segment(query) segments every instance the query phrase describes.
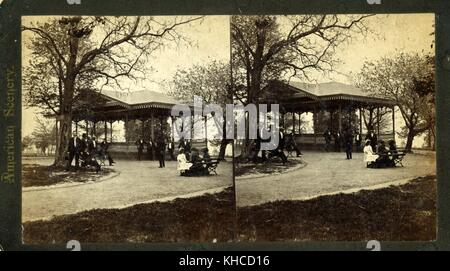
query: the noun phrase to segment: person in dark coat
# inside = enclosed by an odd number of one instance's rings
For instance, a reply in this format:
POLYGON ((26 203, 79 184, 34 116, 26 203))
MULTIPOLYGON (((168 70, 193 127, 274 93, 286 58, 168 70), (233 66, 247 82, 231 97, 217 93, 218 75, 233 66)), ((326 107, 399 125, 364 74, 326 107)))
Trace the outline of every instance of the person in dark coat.
POLYGON ((171 160, 175 161, 173 160, 176 160, 176 158, 174 154, 175 145, 173 141, 171 141, 168 145, 168 152, 171 159, 171 160))
POLYGON ((286 143, 286 149, 294 151, 295 149, 296 155, 298 157, 302 154, 299 148, 297 143, 296 142, 294 132, 292 132, 287 136, 286 140, 285 145, 286 143))
POLYGON ((86 137, 84 133, 83 137, 83 141, 82 145, 84 150, 83 155, 84 165, 82 166, 93 166, 96 170, 97 174, 101 169, 101 167, 97 161, 95 156, 97 153, 97 143, 95 138, 94 136, 91 140, 86 134, 86 137))
POLYGON ((376 133, 371 129, 366 136, 365 140, 370 140, 370 144, 374 152, 377 152, 377 145, 378 139, 376 133))
POLYGON ((67 163, 66 170, 69 171, 72 163, 73 159, 75 159, 75 168, 78 169, 79 167, 79 162, 81 146, 81 140, 76 133, 74 133, 69 142, 68 149, 68 159, 67 163))
POLYGON ((158 139, 156 148, 157 150, 157 154, 159 162, 159 168, 164 168, 165 166, 165 157, 166 145, 163 134, 162 136, 161 134, 158 139))
POLYGON ((287 161, 288 160, 283 150, 284 150, 286 140, 283 128, 280 128, 279 133, 279 140, 278 145, 276 149, 270 151, 270 155, 271 157, 275 156, 280 158, 281 159, 283 164, 285 164, 287 161))
POLYGON ((91 155, 93 158, 96 154, 97 156, 98 150, 98 143, 95 137, 92 137, 88 142, 88 151, 91 155))
POLYGON ((113 166, 113 165, 115 162, 110 154, 108 150, 109 148, 109 144, 108 142, 104 140, 100 145, 101 155, 103 155, 107 160, 108 158, 109 166, 113 166))
POLYGON ((335 151, 338 152, 342 151, 341 150, 341 147, 342 135, 340 131, 339 131, 335 133, 334 136, 335 151))
POLYGON ((345 143, 346 159, 352 159, 352 157, 353 141, 354 137, 351 131, 352 130, 348 130, 345 135, 344 141, 345 143))
POLYGON ((137 152, 137 157, 138 161, 141 161, 144 148, 146 144, 146 142, 141 138, 135 142, 136 147, 137 145, 138 154, 137 152))
POLYGON ((330 151, 331 147, 332 134, 328 128, 327 128, 323 135, 324 136, 325 144, 325 149, 328 153, 330 151))

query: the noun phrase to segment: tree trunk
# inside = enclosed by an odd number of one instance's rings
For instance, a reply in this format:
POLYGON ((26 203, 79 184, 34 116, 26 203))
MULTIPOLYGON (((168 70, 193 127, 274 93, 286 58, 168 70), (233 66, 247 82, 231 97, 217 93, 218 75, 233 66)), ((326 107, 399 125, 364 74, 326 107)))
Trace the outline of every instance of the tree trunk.
POLYGON ((407 138, 405 149, 407 152, 411 152, 414 138, 415 136, 415 134, 411 128, 408 133, 407 138))
POLYGON ((55 152, 55 160, 54 165, 57 166, 64 166, 67 162, 65 159, 69 141, 70 140, 71 130, 71 125, 72 121, 71 114, 65 114, 60 116, 60 126, 58 138, 59 143, 55 152))

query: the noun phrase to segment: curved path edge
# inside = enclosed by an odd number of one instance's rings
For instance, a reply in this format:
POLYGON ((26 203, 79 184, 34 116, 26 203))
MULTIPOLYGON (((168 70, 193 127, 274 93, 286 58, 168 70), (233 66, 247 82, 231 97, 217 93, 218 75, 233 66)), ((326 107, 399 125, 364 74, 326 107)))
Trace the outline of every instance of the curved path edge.
MULTIPOLYGON (((183 199, 195 197, 200 196, 207 194, 214 194, 219 193, 232 186, 221 186, 223 187, 218 187, 210 189, 197 191, 181 195, 163 197, 161 198, 149 200, 141 202, 132 203, 124 205, 115 206, 108 208, 100 208, 95 210, 122 209, 123 209, 137 205, 142 204, 147 204, 157 202, 168 202, 172 201, 176 199, 183 199)), ((22 223, 28 222, 39 221, 47 221, 59 216, 57 216, 51 216, 49 217, 43 217, 36 219, 32 219, 24 221, 22 223)), ((89 209, 91 210, 86 210, 74 212, 70 212, 62 215, 58 215, 61 216, 70 215, 82 212, 89 211, 95 209, 89 209)))
POLYGON ((236 179, 236 181, 247 180, 257 179, 272 176, 278 176, 292 172, 298 170, 305 168, 308 164, 308 163, 303 160, 300 161, 302 162, 297 165, 282 172, 276 173, 272 173, 256 174, 239 177, 240 176, 235 177, 236 179))
MULTIPOLYGON (((419 176, 411 178, 406 178, 398 180, 386 182, 368 186, 352 188, 343 190, 333 191, 334 192, 321 193, 311 196, 300 197, 287 199, 289 201, 305 201, 317 198, 324 196, 329 196, 341 194, 351 194, 359 192, 363 190, 375 190, 385 188, 392 186, 398 186, 406 184, 416 179, 430 176, 437 177, 434 175, 425 175, 423 176, 419 176)), ((281 200, 276 200, 274 201, 270 201, 262 203, 243 205, 245 206, 237 206, 240 207, 245 207, 262 205, 268 203, 273 203, 281 200)))
POLYGON ((113 171, 112 174, 98 180, 99 181, 78 182, 69 182, 58 184, 43 186, 39 186, 23 187, 22 190, 23 193, 35 191, 51 190, 56 189, 73 187, 87 185, 91 185, 101 183, 112 179, 117 177, 122 173, 119 171, 113 171))

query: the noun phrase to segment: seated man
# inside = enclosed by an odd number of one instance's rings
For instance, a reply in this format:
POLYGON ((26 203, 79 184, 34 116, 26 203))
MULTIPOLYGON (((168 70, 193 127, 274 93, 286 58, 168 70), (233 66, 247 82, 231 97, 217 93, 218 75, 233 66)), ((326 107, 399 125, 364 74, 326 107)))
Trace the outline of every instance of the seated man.
POLYGON ((366 142, 363 150, 364 154, 364 162, 366 163, 367 167, 371 167, 371 165, 380 157, 373 152, 370 140, 366 140, 366 142))
POLYGON ((209 154, 209 150, 208 148, 204 148, 203 150, 202 161, 205 162, 210 162, 211 160, 211 156, 209 154))
POLYGON ((188 162, 188 161, 184 152, 184 150, 185 149, 181 148, 179 149, 179 153, 177 157, 177 162, 178 162, 177 166, 177 170, 180 171, 180 176, 186 176, 185 173, 190 170, 193 164, 188 162))
POLYGON ((396 159, 398 156, 398 151, 396 145, 395 140, 391 140, 388 142, 389 146, 389 152, 390 152, 392 156, 392 160, 396 159))

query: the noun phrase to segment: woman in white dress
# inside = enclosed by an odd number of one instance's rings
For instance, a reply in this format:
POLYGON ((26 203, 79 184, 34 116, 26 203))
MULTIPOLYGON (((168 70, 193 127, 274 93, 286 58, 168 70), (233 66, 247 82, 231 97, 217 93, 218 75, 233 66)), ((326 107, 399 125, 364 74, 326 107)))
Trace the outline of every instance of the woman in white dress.
POLYGON ((183 175, 185 171, 190 169, 191 168, 193 164, 188 162, 188 161, 185 154, 184 153, 184 149, 182 148, 180 148, 179 153, 177 157, 177 162, 178 162, 177 166, 177 170, 180 171, 180 174, 183 175))
POLYGON ((366 140, 365 145, 363 150, 364 154, 364 161, 368 167, 371 163, 375 162, 378 158, 379 156, 374 153, 370 144, 371 143, 370 140, 366 140))

